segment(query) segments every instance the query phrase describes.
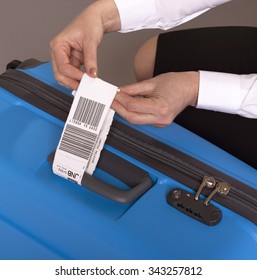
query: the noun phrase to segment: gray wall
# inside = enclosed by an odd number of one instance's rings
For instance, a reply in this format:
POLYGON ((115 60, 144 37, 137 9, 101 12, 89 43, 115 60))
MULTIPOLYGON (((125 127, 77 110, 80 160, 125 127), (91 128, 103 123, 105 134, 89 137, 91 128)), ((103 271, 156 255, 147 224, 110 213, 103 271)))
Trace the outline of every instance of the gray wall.
MULTIPOLYGON (((56 34, 85 7, 94 1, 86 0, 15 0, 5 1, 1 0, 0 21, 0 72, 4 71, 6 63, 15 58, 21 60, 33 57, 43 60, 49 60, 49 40, 56 34)), ((115 33, 106 35, 99 50, 99 65, 101 78, 118 85, 129 83, 134 81, 133 68, 133 61, 134 55, 138 47, 147 39, 162 31, 156 30, 145 30, 127 34, 115 33)), ((257 26, 257 0, 235 0, 231 2, 218 7, 191 21, 174 29, 180 29, 209 26, 234 25, 257 26)))

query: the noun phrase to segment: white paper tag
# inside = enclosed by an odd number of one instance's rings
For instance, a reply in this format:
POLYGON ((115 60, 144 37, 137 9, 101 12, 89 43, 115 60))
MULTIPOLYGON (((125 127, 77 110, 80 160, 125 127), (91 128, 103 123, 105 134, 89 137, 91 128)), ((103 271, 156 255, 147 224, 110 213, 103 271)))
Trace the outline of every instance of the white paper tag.
POLYGON ((85 74, 84 74, 78 89, 74 95, 75 96, 56 151, 53 166, 53 172, 60 176, 80 184, 83 176, 84 172, 92 174, 94 171, 100 156, 100 154, 105 142, 114 116, 114 111, 110 107, 118 89, 117 87, 97 78, 92 78, 85 74))

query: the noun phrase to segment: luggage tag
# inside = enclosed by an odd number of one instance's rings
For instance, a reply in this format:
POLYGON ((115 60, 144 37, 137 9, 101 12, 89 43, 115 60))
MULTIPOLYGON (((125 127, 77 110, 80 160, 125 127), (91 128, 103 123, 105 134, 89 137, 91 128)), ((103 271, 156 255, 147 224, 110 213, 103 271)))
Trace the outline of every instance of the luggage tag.
POLYGON ((85 172, 91 175, 95 169, 108 134, 115 112, 110 107, 118 90, 117 87, 98 78, 92 78, 85 74, 84 74, 77 91, 74 95, 75 96, 58 145, 55 154, 53 165, 53 172, 57 175, 81 185, 82 177, 85 172))

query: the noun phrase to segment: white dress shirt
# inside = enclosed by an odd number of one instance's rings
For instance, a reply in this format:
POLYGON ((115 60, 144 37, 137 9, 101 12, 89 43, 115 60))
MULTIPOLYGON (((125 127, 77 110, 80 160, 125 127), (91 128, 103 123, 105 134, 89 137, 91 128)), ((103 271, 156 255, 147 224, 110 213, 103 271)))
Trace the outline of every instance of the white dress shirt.
MULTIPOLYGON (((202 14, 208 10, 231 0, 114 0, 118 8, 121 20, 121 32, 129 32, 143 29, 156 28, 166 30, 174 27, 202 14)), ((257 118, 257 74, 245 75, 241 75, 204 71, 200 71, 200 82, 197 108, 212 110, 235 114, 250 118, 257 118)))

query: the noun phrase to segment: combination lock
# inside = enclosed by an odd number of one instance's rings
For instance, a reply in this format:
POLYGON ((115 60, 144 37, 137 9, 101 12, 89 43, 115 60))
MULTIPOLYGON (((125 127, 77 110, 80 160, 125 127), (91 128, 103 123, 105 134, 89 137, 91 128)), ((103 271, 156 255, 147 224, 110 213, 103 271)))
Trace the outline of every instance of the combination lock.
POLYGON ((195 199, 195 196, 181 189, 177 188, 173 189, 168 193, 167 198, 167 202, 172 206, 178 210, 191 217, 207 225, 212 226, 216 225, 221 221, 222 217, 222 212, 216 207, 211 204, 206 204, 204 200, 200 199, 195 199))

